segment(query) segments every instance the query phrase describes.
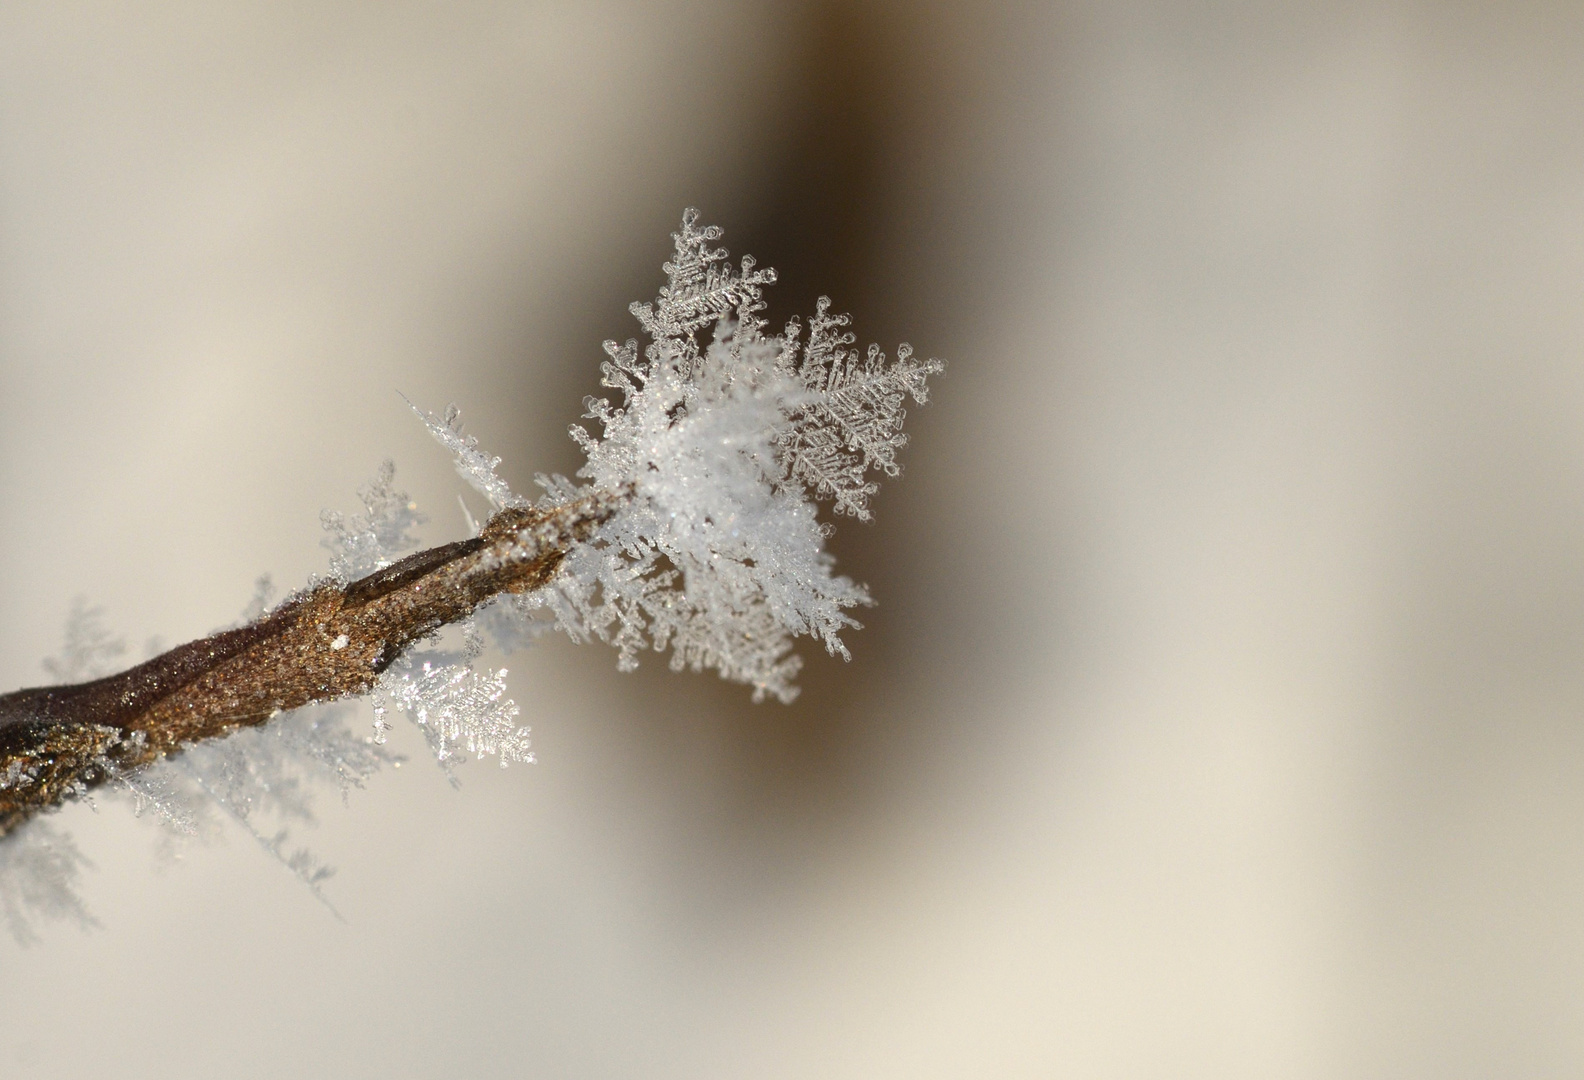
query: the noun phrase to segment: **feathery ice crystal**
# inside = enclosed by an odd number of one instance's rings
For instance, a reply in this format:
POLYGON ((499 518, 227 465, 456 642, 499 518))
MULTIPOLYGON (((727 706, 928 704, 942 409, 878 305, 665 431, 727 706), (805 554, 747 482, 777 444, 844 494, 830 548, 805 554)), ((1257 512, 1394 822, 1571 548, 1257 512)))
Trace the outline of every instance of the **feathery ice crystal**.
MULTIPOLYGON (((267 578, 241 626, 159 656, 117 677, 0 696, 0 904, 20 938, 29 933, 23 913, 87 917, 70 886, 82 860, 65 836, 27 818, 107 783, 180 833, 197 832, 211 809, 223 810, 315 891, 330 871, 304 850, 286 851, 289 824, 312 820, 306 779, 329 776, 346 791, 397 758, 383 747, 392 711, 411 718, 447 771, 467 754, 531 763, 528 732, 505 693, 505 669, 475 670, 486 631, 505 651, 551 627, 617 647, 619 668, 630 671, 642 650, 669 651, 672 669, 708 670, 789 703, 797 693, 792 639, 807 634, 846 658, 840 631, 858 626, 847 611, 873 602, 865 588, 834 572, 815 500, 866 522, 876 473, 897 476, 906 398, 922 403, 941 361, 918 361, 904 344, 890 360, 875 345, 858 354, 846 315, 832 315, 823 297, 805 330, 795 319, 779 335, 765 331, 763 290, 776 276, 746 256, 736 267, 689 209, 656 301, 631 306, 646 341, 606 342, 602 384, 619 396, 585 400, 599 433, 570 428, 588 458, 577 478, 537 476, 544 494, 534 501, 512 492, 450 406, 442 416, 414 408, 436 439, 452 451, 458 473, 490 502, 492 514, 470 539, 411 554, 422 517, 395 480, 389 461, 360 493, 362 515, 323 514, 330 574, 270 609, 267 578), (370 694, 375 716, 373 737, 354 737, 335 698, 370 694), (447 650, 435 637, 445 623, 460 626, 462 648, 447 650)), ((48 667, 62 681, 99 676, 121 648, 79 601, 62 658, 48 667)))
MULTIPOLYGON (((588 418, 599 423, 600 437, 575 424, 570 431, 587 455, 581 488, 560 477, 539 477, 546 506, 570 502, 593 490, 631 494, 590 543, 574 548, 549 588, 508 601, 527 614, 544 607, 575 641, 595 637, 617 646, 623 671, 633 668, 641 648, 672 649, 671 668, 716 669, 724 678, 752 685, 756 702, 768 693, 791 702, 800 660, 790 653, 794 636, 815 635, 831 653, 848 656, 838 632, 858 625, 844 610, 872 602, 865 588, 833 573, 813 499, 832 498, 837 512, 869 520, 870 469, 896 476, 905 398, 927 401, 927 377, 944 369, 940 360, 919 362, 905 344, 891 363, 874 345, 861 360, 852 349, 847 315, 829 315, 829 299, 821 298, 804 342, 795 319, 782 334, 766 334, 762 290, 776 275, 745 256, 738 271, 716 247, 720 229, 698 227, 696 211, 686 212, 657 302, 631 306, 648 343, 606 341, 602 383, 622 399, 587 398, 588 418)), ((429 415, 429 427, 458 453, 458 470, 498 506, 511 505, 509 493, 474 447, 429 415)))

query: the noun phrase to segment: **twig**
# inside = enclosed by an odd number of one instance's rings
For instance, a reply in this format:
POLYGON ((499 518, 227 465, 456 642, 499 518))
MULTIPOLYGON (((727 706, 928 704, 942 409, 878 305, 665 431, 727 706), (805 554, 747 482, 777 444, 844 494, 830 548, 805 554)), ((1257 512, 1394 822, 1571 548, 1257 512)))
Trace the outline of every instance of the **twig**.
POLYGON ((369 692, 379 677, 407 648, 501 593, 525 593, 546 585, 574 544, 588 539, 630 494, 595 495, 548 510, 511 507, 496 513, 475 538, 424 550, 350 584, 322 583, 298 594, 253 623, 182 645, 120 674, 80 684, 25 689, 0 697, 0 837, 40 812, 192 744, 261 724, 288 709, 369 692))

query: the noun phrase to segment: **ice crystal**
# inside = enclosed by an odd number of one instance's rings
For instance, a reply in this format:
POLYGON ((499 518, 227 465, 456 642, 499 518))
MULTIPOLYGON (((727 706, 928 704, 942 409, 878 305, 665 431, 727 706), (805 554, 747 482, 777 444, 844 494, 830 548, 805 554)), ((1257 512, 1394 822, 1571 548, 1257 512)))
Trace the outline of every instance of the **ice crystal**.
POLYGON ((529 728, 516 725, 519 707, 505 695, 507 670, 503 668, 479 673, 467 662, 446 662, 436 657, 411 659, 390 668, 381 679, 375 694, 376 728, 382 741, 388 725, 384 715, 389 708, 407 714, 421 729, 439 761, 446 763, 461 745, 476 756, 498 755, 503 769, 512 762, 533 763, 529 728))
POLYGON ((49 821, 37 820, 0 845, 0 908, 15 939, 23 945, 38 940, 34 924, 41 920, 73 921, 85 927, 97 925, 86 909, 77 891, 77 885, 81 870, 91 864, 78 850, 69 835, 57 829, 49 821))
MULTIPOLYGON (((269 610, 276 590, 271 575, 267 573, 262 575, 255 581, 254 594, 239 619, 237 626, 247 625, 259 619, 269 610)), ((149 653, 150 657, 163 650, 154 647, 156 643, 151 640, 149 653)))
POLYGON ((202 807, 189 793, 183 790, 175 768, 169 761, 161 761, 116 778, 116 783, 132 798, 134 816, 143 817, 146 813, 180 836, 192 836, 198 833, 202 807))
MULTIPOLYGON (((790 409, 790 423, 778 431, 778 452, 786 470, 820 496, 834 499, 836 512, 849 514, 866 521, 871 518, 867 500, 879 486, 865 478, 873 468, 895 478, 901 471, 894 454, 907 442, 900 430, 906 415, 902 405, 908 395, 921 405, 927 401, 927 378, 944 370, 940 360, 916 361, 908 344, 898 346, 896 360, 890 364, 877 345, 870 345, 862 361, 848 346, 854 342, 847 315, 829 315, 830 298, 822 296, 810 321, 808 342, 799 358, 789 350, 783 370, 799 382, 809 395, 790 409)), ((797 325, 788 327, 787 341, 795 341, 797 325)))
POLYGON ((526 506, 527 501, 513 493, 504 480, 494 474, 501 460, 498 456, 487 455, 478 449, 478 440, 474 437, 463 434, 460 410, 454 403, 448 407, 443 417, 423 410, 409 401, 409 405, 425 424, 437 441, 452 451, 457 472, 472 487, 487 498, 496 510, 512 506, 526 506))
POLYGON ((179 759, 188 774, 202 781, 205 788, 227 811, 244 820, 259 811, 304 822, 312 822, 312 781, 318 777, 336 784, 343 798, 395 758, 388 750, 352 733, 347 726, 348 707, 322 704, 282 715, 261 727, 241 730, 228 738, 189 747, 179 759))
MULTIPOLYGON (((835 572, 816 504, 867 522, 878 473, 896 477, 907 399, 923 404, 940 360, 919 361, 905 343, 891 360, 874 345, 860 356, 846 315, 833 314, 823 296, 805 328, 795 319, 779 334, 766 333, 763 291, 777 276, 747 256, 736 266, 716 244, 722 233, 685 211, 656 301, 630 307, 647 341, 606 342, 601 382, 617 396, 584 401, 598 434, 575 424, 570 433, 588 458, 574 480, 540 476, 542 511, 591 496, 614 510, 588 539, 565 551, 549 584, 529 593, 498 596, 462 624, 462 649, 430 647, 395 658, 374 685, 374 736, 354 737, 336 706, 312 706, 122 774, 107 755, 96 761, 104 779, 130 796, 136 813, 157 818, 178 834, 199 832, 208 810, 223 810, 318 896, 330 869, 291 840, 293 828, 313 821, 313 780, 330 779, 345 793, 395 758, 385 747, 389 712, 411 718, 447 773, 467 754, 527 763, 535 759, 516 704, 506 697, 506 669, 478 668, 481 626, 508 652, 549 627, 616 646, 620 669, 631 670, 643 650, 668 651, 672 669, 711 670, 752 687, 754 699, 793 700, 801 660, 791 652, 794 638, 808 634, 845 659, 841 631, 858 625, 847 612, 872 602, 866 588, 835 572)), ((31 936, 30 914, 88 919, 71 886, 83 860, 67 839, 35 820, 0 844, 0 904, 19 938, 31 936)), ((417 545, 413 531, 424 519, 395 481, 389 461, 359 493, 363 513, 322 515, 332 577, 345 585, 388 567, 417 545)), ((482 452, 453 404, 440 416, 412 406, 433 435, 454 454, 457 472, 498 510, 531 506, 496 473, 500 459, 482 452)), ((124 648, 100 624, 100 611, 79 600, 74 606, 62 655, 45 664, 58 681, 73 682, 105 674, 124 648)), ((38 783, 37 770, 14 762, 0 777, 0 790, 38 783)), ((274 590, 266 576, 243 620, 250 623, 267 613, 274 590)), ((333 653, 353 644, 343 632, 327 643, 333 653)), ((104 746, 112 749, 124 733, 105 727, 104 746)), ((482 532, 463 505, 470 535, 482 532)))
POLYGON ((514 594, 503 594, 477 610, 472 621, 487 638, 501 651, 509 654, 529 647, 556 628, 555 620, 544 617, 542 606, 526 597, 514 594))
MULTIPOLYGON (((800 660, 790 653, 794 636, 813 635, 832 653, 848 657, 839 632, 858 625, 846 610, 872 602, 865 588, 834 573, 814 499, 831 499, 836 511, 868 521, 873 471, 897 476, 905 398, 927 401, 927 378, 944 370, 940 360, 918 361, 904 344, 892 362, 875 346, 859 359, 845 315, 831 315, 827 298, 820 299, 804 343, 796 320, 781 334, 766 334, 762 291, 776 276, 747 257, 733 268, 714 228, 699 228, 697 212, 687 211, 656 302, 630 308, 649 341, 606 342, 602 384, 620 393, 620 401, 589 397, 586 416, 601 427, 598 437, 577 424, 570 431, 589 459, 577 475, 590 483, 583 489, 560 477, 540 478, 546 506, 564 502, 590 490, 629 491, 632 496, 592 542, 571 552, 551 587, 510 605, 520 612, 547 611, 575 641, 595 637, 617 646, 621 669, 633 668, 642 649, 671 650, 672 668, 711 669, 754 688, 754 698, 793 699, 800 660)), ((455 450, 457 439, 425 414, 432 431, 455 450)), ((466 475, 474 468, 459 456, 458 469, 466 475)))
POLYGON ((285 714, 258 728, 244 729, 223 740, 191 746, 180 756, 128 779, 127 786, 166 822, 179 830, 210 804, 221 809, 324 900, 317 886, 333 872, 306 848, 286 849, 293 825, 314 824, 313 797, 319 781, 336 783, 343 797, 386 765, 398 764, 401 759, 370 739, 353 735, 347 726, 348 708, 341 705, 320 705, 285 714), (151 772, 155 789, 148 790, 151 772))
POLYGON ((0 773, 0 791, 13 787, 25 787, 36 781, 38 773, 38 765, 12 759, 7 765, 6 769, 0 773))
MULTIPOLYGON (((449 776, 463 747, 476 756, 499 755, 503 768, 512 761, 532 762, 528 729, 514 723, 519 707, 505 695, 505 669, 476 672, 472 663, 483 649, 471 620, 463 627, 464 647, 459 653, 432 649, 403 657, 384 673, 371 699, 374 710, 374 745, 382 754, 389 726, 386 714, 393 710, 411 717, 449 776)), ((394 466, 387 460, 374 480, 359 491, 366 512, 348 521, 328 510, 321 517, 328 534, 323 542, 332 552, 332 575, 345 582, 386 567, 416 543, 409 531, 424 520, 406 494, 393 488, 394 466)), ((436 438, 454 452, 458 472, 498 508, 527 505, 493 472, 501 459, 481 453, 474 438, 463 434, 460 410, 452 405, 441 418, 412 406, 436 438)), ((275 799, 292 790, 284 777, 278 780, 275 799)), ((332 650, 343 648, 350 642, 344 635, 329 643, 332 650)), ((225 792, 229 772, 216 779, 217 791, 225 792)), ((300 749, 311 754, 316 743, 311 739, 300 749)), ((478 525, 469 518, 470 532, 477 534, 478 525)), ((247 817, 244 804, 238 817, 247 817)))
MULTIPOLYGON (((306 849, 286 850, 291 825, 314 823, 313 796, 324 781, 336 785, 343 800, 383 766, 400 763, 400 756, 349 729, 350 708, 344 704, 324 704, 281 715, 261 727, 242 730, 223 740, 188 746, 181 754, 123 773, 106 757, 99 764, 115 789, 129 796, 135 816, 149 816, 183 839, 202 833, 217 809, 232 818, 263 847, 317 891, 317 884, 332 872, 306 849)), ((414 541, 408 530, 423 520, 405 494, 392 488, 393 467, 386 461, 373 481, 359 491, 366 512, 348 522, 327 513, 333 573, 356 576, 386 564, 414 541)), ((89 661, 103 651, 110 636, 98 627, 99 610, 77 602, 69 619, 64 661, 55 661, 52 670, 95 671, 89 661)), ((275 591, 268 575, 260 577, 241 621, 248 624, 264 614, 275 591)), ((0 778, 0 786, 29 783, 34 778, 14 762, 0 778)), ((140 742, 143 733, 135 732, 128 738, 140 742)))
POLYGON ((90 606, 82 596, 73 600, 66 627, 65 641, 59 656, 43 660, 43 666, 52 678, 62 683, 77 683, 109 674, 126 650, 125 641, 114 636, 103 624, 104 611, 101 607, 90 606))
POLYGON ((321 513, 321 523, 327 534, 320 543, 331 552, 331 575, 340 581, 348 582, 388 566, 403 554, 415 548, 419 542, 411 531, 426 520, 406 493, 393 487, 395 465, 387 459, 373 480, 358 491, 365 512, 348 519, 336 511, 326 510, 321 513))

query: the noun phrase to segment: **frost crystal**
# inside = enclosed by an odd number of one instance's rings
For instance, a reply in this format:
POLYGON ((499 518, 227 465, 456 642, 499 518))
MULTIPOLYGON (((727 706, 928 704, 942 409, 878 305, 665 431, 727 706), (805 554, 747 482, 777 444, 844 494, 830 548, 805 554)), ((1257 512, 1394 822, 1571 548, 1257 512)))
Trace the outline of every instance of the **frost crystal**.
POLYGON ((11 760, 4 771, 0 773, 0 791, 14 787, 24 787, 36 782, 38 769, 37 765, 25 764, 19 760, 11 760))
MULTIPOLYGON (((410 715, 449 774, 460 746, 477 755, 500 754, 502 767, 511 761, 532 762, 527 730, 512 723, 520 710, 505 694, 505 669, 480 675, 471 665, 483 648, 470 624, 465 628, 466 646, 462 653, 425 652, 421 657, 405 656, 384 673, 373 695, 375 746, 382 755, 389 727, 385 714, 391 709, 410 715)), ((366 512, 348 521, 335 512, 325 511, 321 518, 328 534, 322 543, 332 552, 332 573, 339 581, 351 581, 390 565, 418 543, 410 531, 425 520, 406 493, 393 488, 394 465, 386 460, 374 480, 359 491, 366 512)), ((452 404, 441 418, 412 406, 436 438, 454 452, 458 472, 498 508, 525 505, 493 471, 501 459, 479 452, 476 438, 463 435, 460 410, 452 404)), ((339 651, 350 644, 346 634, 330 641, 330 650, 339 651)), ((477 534, 477 525, 469 518, 470 533, 477 534)))
POLYGON ((177 834, 183 836, 192 836, 198 833, 201 807, 190 794, 182 790, 175 768, 168 762, 157 762, 147 767, 116 778, 116 783, 132 797, 134 816, 141 817, 148 814, 177 834))
POLYGON ((493 507, 498 510, 511 506, 527 506, 527 501, 511 492, 506 482, 496 475, 494 470, 500 463, 500 457, 487 455, 477 448, 477 438, 463 434, 460 410, 454 403, 448 407, 443 417, 439 417, 408 402, 413 411, 421 418, 435 439, 452 451, 457 472, 466 481, 489 500, 493 507))
POLYGON ((904 344, 891 362, 874 346, 859 360, 845 315, 830 315, 828 299, 821 298, 804 344, 796 320, 779 336, 764 333, 762 290, 776 275, 745 257, 737 269, 717 247, 720 229, 698 227, 696 211, 686 211, 658 299, 631 309, 650 341, 606 342, 602 385, 620 392, 621 400, 587 398, 587 417, 600 424, 599 437, 577 424, 570 431, 589 459, 578 475, 592 483, 583 489, 560 477, 539 478, 549 507, 591 490, 630 491, 633 495, 591 543, 571 552, 552 586, 519 602, 521 609, 546 609, 575 640, 597 637, 618 647, 622 670, 635 667, 640 649, 671 650, 672 668, 715 669, 724 678, 753 685, 755 701, 769 694, 790 702, 800 661, 790 654, 793 636, 814 635, 834 654, 849 656, 838 633, 857 624, 845 610, 872 602, 865 588, 833 573, 813 499, 831 498, 837 511, 868 521, 872 470, 897 475, 904 399, 927 400, 927 378, 944 370, 940 360, 918 361, 904 344), (697 335, 713 326, 706 344, 697 335))
POLYGON ((416 547, 418 542, 412 531, 426 520, 405 492, 393 487, 395 465, 387 459, 373 480, 357 492, 366 510, 348 520, 336 511, 326 510, 321 514, 321 523, 327 534, 320 543, 331 552, 331 575, 340 581, 350 582, 389 565, 402 555, 416 547))
POLYGON ((81 869, 91 864, 77 849, 71 838, 46 821, 38 820, 0 844, 0 905, 13 936, 22 945, 38 940, 33 923, 41 919, 74 921, 86 928, 98 924, 87 912, 77 891, 77 884, 81 869))
MULTIPOLYGON (((254 594, 236 626, 246 625, 260 619, 269 609, 275 593, 275 588, 271 575, 267 573, 256 579, 254 594)), ((151 657, 161 651, 155 647, 156 643, 151 639, 149 653, 151 657)))
MULTIPOLYGON (((809 338, 800 360, 787 362, 783 369, 805 388, 809 396, 791 410, 791 422, 778 435, 778 451, 787 470, 821 497, 834 498, 836 511, 870 521, 868 498, 879 486, 864 479, 869 469, 877 469, 894 478, 901 472, 894 453, 907 442, 900 429, 906 416, 902 406, 907 395, 920 404, 927 402, 927 378, 944 370, 940 360, 916 361, 908 344, 899 345, 895 362, 888 365, 879 347, 871 344, 863 361, 849 348, 855 337, 844 329, 851 322, 847 315, 829 315, 830 298, 821 297, 810 323, 809 338)), ((787 340, 796 339, 796 324, 788 327, 787 340)))
POLYGON ((61 653, 56 657, 44 660, 42 664, 51 677, 62 683, 76 683, 109 674, 126 650, 125 641, 112 635, 102 624, 103 608, 89 605, 83 597, 76 597, 73 602, 67 623, 65 640, 61 653))
POLYGON ((533 763, 529 729, 514 723, 521 710, 506 694, 506 668, 478 673, 467 663, 437 663, 433 658, 415 662, 411 660, 390 670, 382 677, 375 695, 376 726, 382 740, 385 727, 384 712, 389 708, 408 714, 423 731, 439 761, 446 764, 459 744, 477 756, 498 755, 503 769, 512 762, 533 763))
POLYGON ((189 747, 183 754, 125 779, 140 809, 146 807, 179 832, 189 832, 208 806, 217 806, 241 825, 255 841, 302 880, 324 902, 318 886, 334 872, 306 848, 286 849, 294 825, 314 823, 313 794, 317 780, 330 780, 338 786, 343 798, 384 766, 399 764, 399 758, 367 738, 354 736, 346 726, 347 708, 331 704, 296 710, 258 728, 244 729, 225 739, 189 747))

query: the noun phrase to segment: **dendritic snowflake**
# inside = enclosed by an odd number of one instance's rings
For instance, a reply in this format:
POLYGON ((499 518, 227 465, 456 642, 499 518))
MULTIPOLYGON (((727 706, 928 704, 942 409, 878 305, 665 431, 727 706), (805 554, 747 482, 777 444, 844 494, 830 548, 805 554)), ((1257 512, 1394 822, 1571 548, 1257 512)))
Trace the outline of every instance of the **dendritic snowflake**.
POLYGON ((304 845, 289 846, 295 827, 315 824, 314 796, 326 782, 339 788, 344 802, 349 792, 386 766, 399 764, 402 759, 369 737, 352 733, 348 704, 334 703, 297 710, 258 728, 242 730, 225 739, 191 746, 179 755, 115 778, 115 785, 131 797, 135 815, 152 817, 179 839, 215 832, 214 811, 220 811, 307 885, 321 901, 329 904, 319 887, 334 871, 304 845))
MULTIPOLYGON (((545 609, 575 641, 595 637, 617 646, 623 670, 635 667, 640 649, 671 650, 672 668, 715 669, 724 678, 752 685, 756 702, 769 694, 790 702, 800 661, 790 653, 794 636, 815 635, 831 653, 848 656, 839 631, 858 625, 846 611, 872 602, 865 588, 834 572, 813 500, 830 498, 837 511, 868 521, 873 471, 897 476, 904 400, 927 401, 927 379, 945 368, 940 360, 918 361, 904 344, 891 361, 873 345, 861 359, 853 349, 847 316, 830 314, 828 297, 820 299, 805 342, 796 319, 780 334, 766 334, 762 291, 776 276, 747 257, 733 267, 714 227, 700 228, 696 211, 686 211, 657 301, 631 307, 649 341, 606 342, 602 384, 620 393, 620 401, 590 397, 585 404, 601 435, 574 424, 570 432, 586 454, 582 488, 561 477, 540 477, 544 506, 560 505, 593 490, 630 492, 630 498, 591 542, 573 551, 549 589, 508 602, 525 615, 545 609)), ((469 443, 459 453, 458 469, 487 494, 495 490, 494 464, 469 443)), ((430 429, 456 449, 450 426, 425 413, 430 429)))
POLYGON ((345 800, 347 794, 385 766, 399 763, 400 759, 370 738, 354 735, 348 724, 348 706, 332 704, 297 710, 258 728, 243 730, 227 738, 191 747, 184 754, 129 778, 128 787, 168 825, 180 832, 192 831, 195 821, 212 806, 221 809, 328 905, 318 886, 334 872, 305 846, 287 847, 294 825, 314 823, 313 794, 321 782, 336 784, 345 800), (150 791, 147 773, 163 790, 150 791))
POLYGON ((460 409, 454 403, 448 406, 443 418, 416 407, 409 402, 436 440, 452 451, 457 472, 464 480, 487 498, 496 510, 527 505, 527 501, 512 492, 506 482, 494 473, 501 461, 499 457, 486 454, 478 449, 478 439, 463 433, 460 409))

